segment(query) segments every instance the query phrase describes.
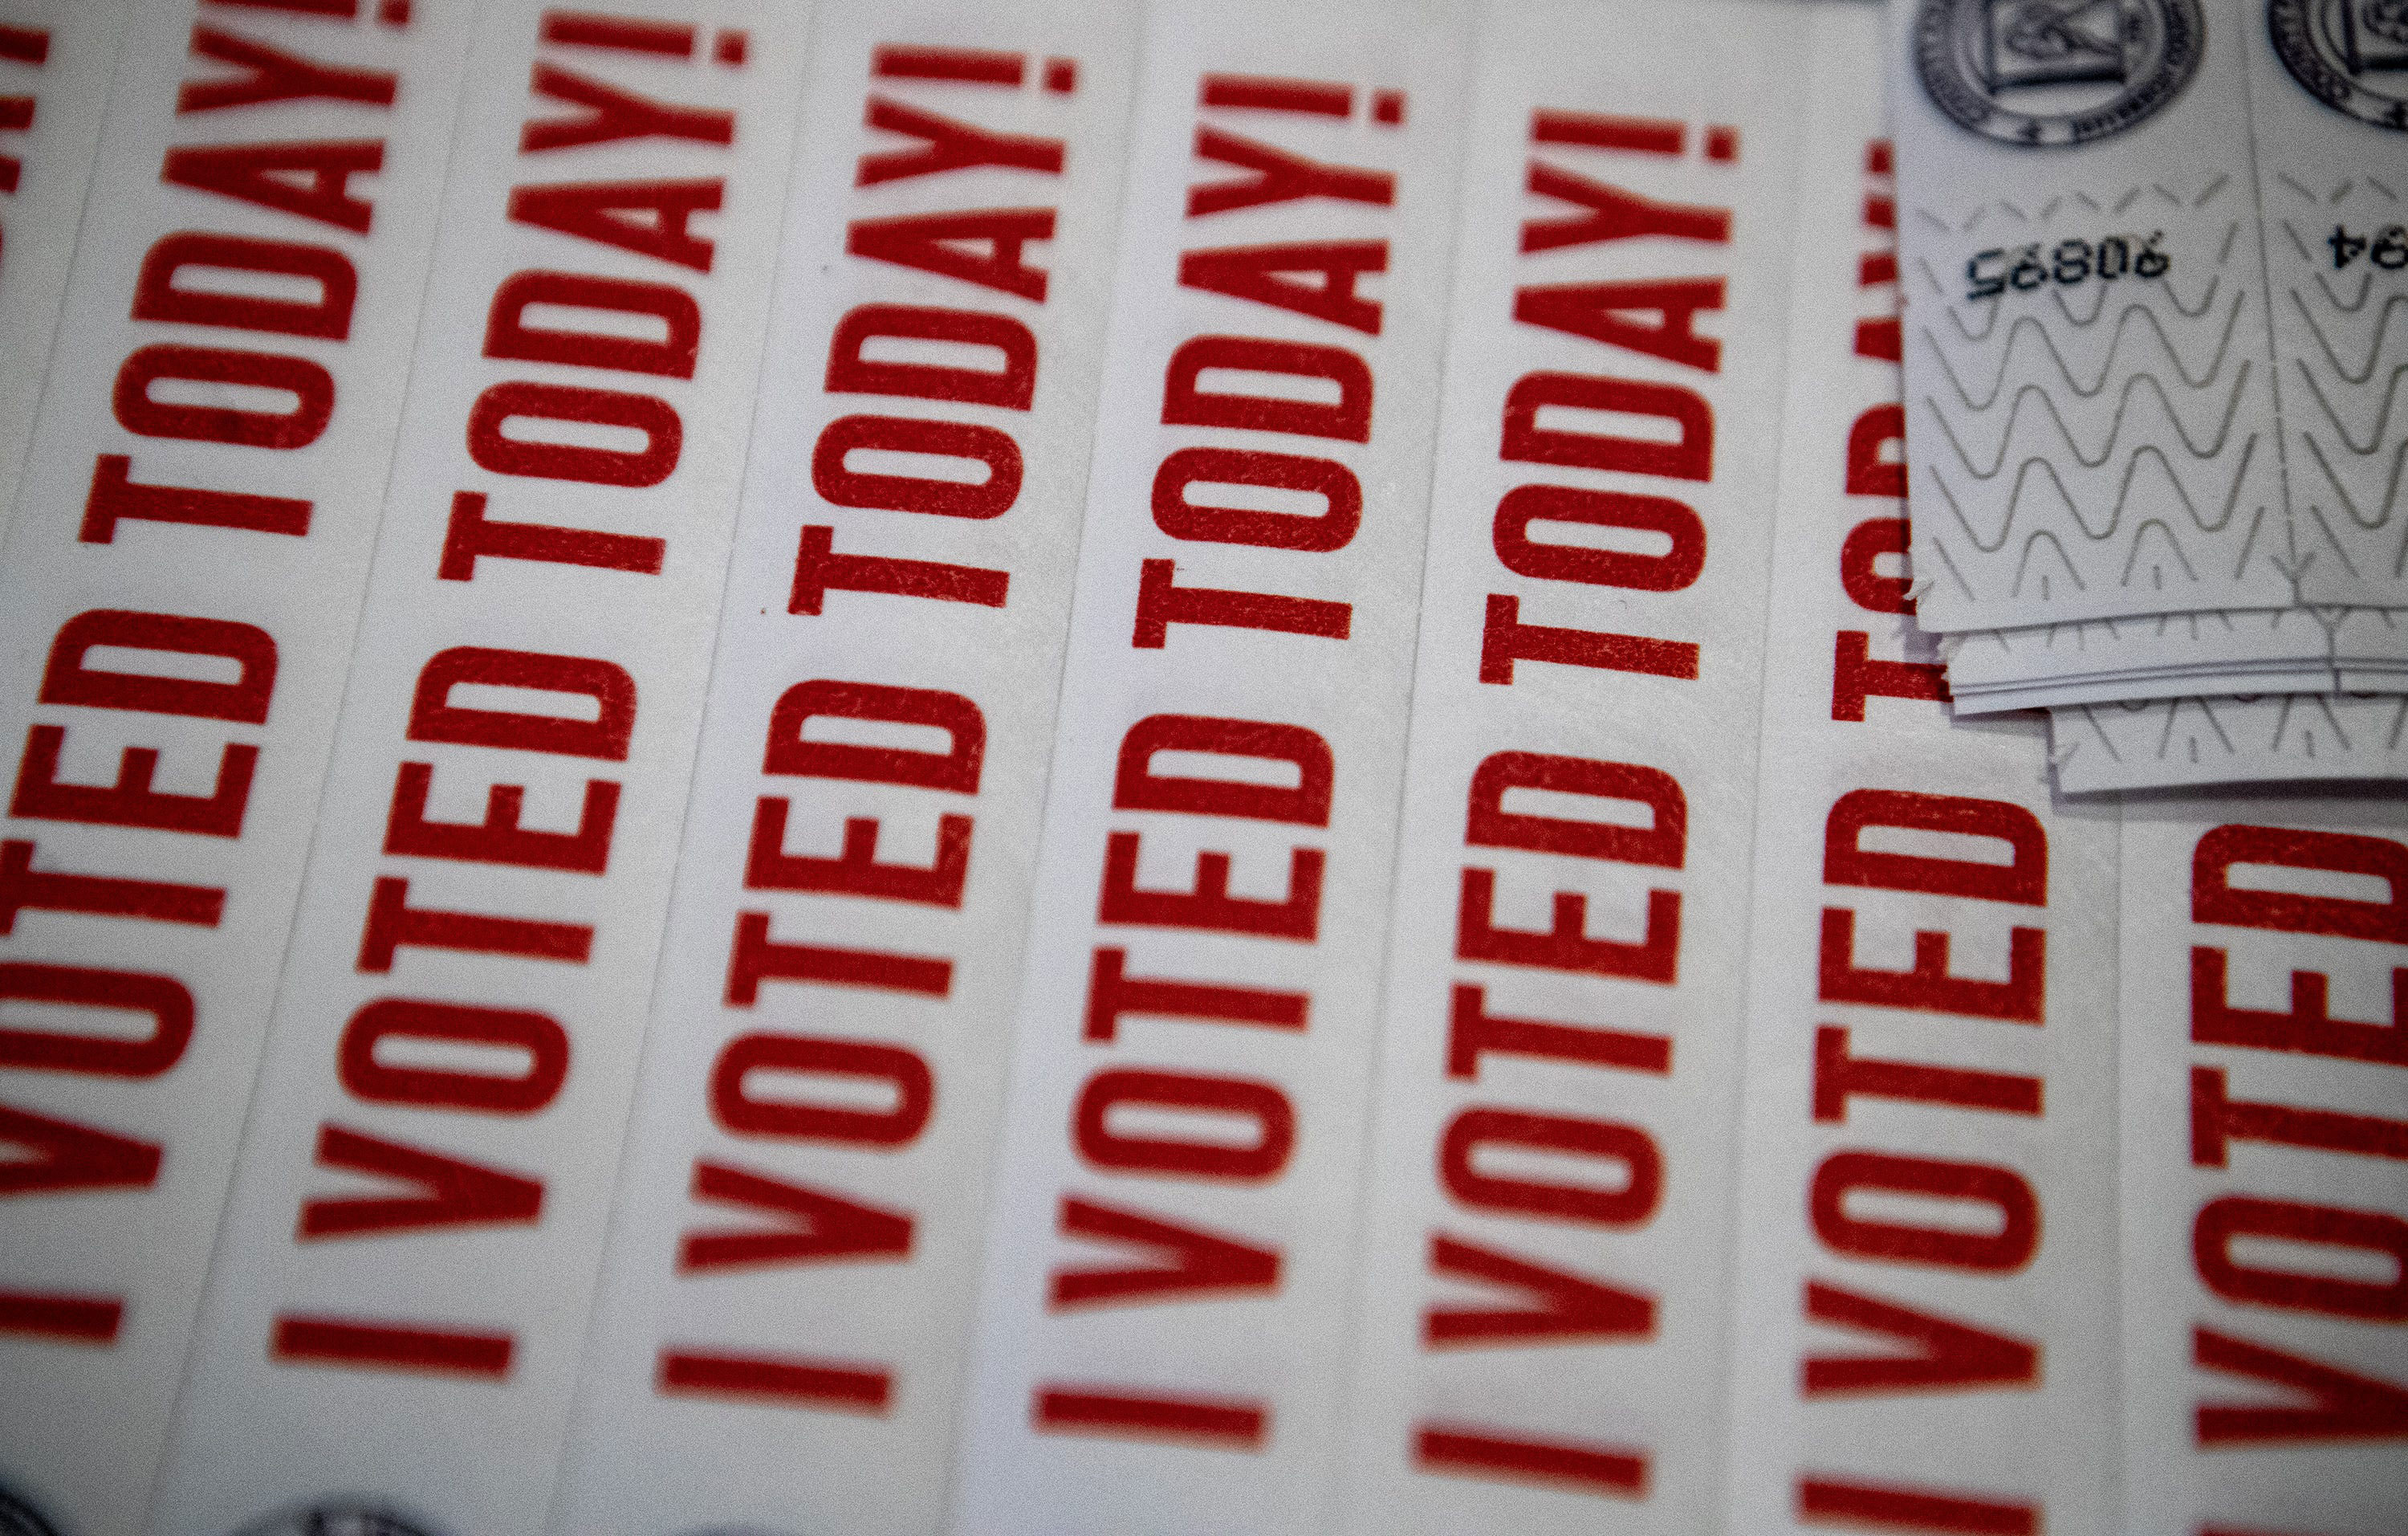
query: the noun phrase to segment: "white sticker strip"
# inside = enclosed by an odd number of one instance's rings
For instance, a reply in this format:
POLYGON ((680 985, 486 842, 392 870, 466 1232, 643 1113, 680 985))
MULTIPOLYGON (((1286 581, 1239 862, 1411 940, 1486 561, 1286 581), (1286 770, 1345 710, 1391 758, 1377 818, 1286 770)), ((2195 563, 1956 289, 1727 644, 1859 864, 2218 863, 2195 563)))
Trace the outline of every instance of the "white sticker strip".
POLYGON ((755 438, 685 841, 605 1280, 553 1529, 567 1536, 710 1529, 934 1532, 942 1525, 1019 983, 1096 409, 1138 36, 1134 6, 852 1, 820 10, 755 438))
POLYGON ((459 4, 220 6, 145 0, 134 16, 94 159, 92 198, 0 579, 0 739, 18 758, 0 861, 0 994, 11 1014, 0 1055, 0 1139, 11 1144, 0 1201, 0 1480, 51 1526, 97 1536, 137 1530, 168 1425, 315 820, 389 467, 449 150, 468 19, 459 4))
POLYGON ((1890 194, 1877 88, 1877 16, 1836 6, 1818 10, 1771 607, 1767 646, 1762 792, 1755 854, 1733 1359, 1729 1532, 1868 1530, 2113 1536, 2116 1370, 2114 1159, 2114 935, 2116 827, 2113 808, 2052 803, 2038 721, 1955 722, 1933 701, 1885 700, 1856 721, 1825 709, 1830 637, 1895 604, 1898 586, 1869 576, 1859 553, 1903 508, 1849 473, 1853 449, 1896 411, 1898 369, 1848 354, 1856 327, 1895 310, 1890 234, 1861 216, 1890 194))
POLYGON ((7 0, 0 6, 0 355, 8 365, 0 375, 0 537, 7 532, 65 294, 90 176, 131 0, 7 0))
POLYGON ((298 921, 152 1528, 159 1536, 209 1536, 267 1519, 340 1528, 376 1514, 433 1533, 539 1529, 555 1480, 677 852, 759 364, 801 72, 800 18, 771 0, 708 6, 668 19, 627 0, 569 11, 512 0, 483 12, 371 591, 298 921))
POLYGON ((1156 9, 1145 44, 1097 441, 985 1281, 954 1517, 965 1530, 1321 1532, 1328 1529, 1363 1118, 1387 912, 1428 491, 1469 35, 1460 7, 1250 4, 1156 9))
POLYGON ((2408 1125, 2401 1115, 2408 1060, 2408 818, 2398 799, 2315 800, 2265 798, 2124 808, 2121 1066, 2127 1514, 2118 1529, 2134 1536, 2239 1536, 2275 1531, 2361 1536, 2395 1531, 2408 1500, 2408 1125))
POLYGON ((1908 298, 1904 352, 1916 568, 1924 627, 1942 632, 2157 612, 2290 606, 2307 555, 2286 513, 2251 160, 2238 0, 2150 0, 2069 9, 1957 0, 1897 0, 1889 51, 1900 168, 1900 256, 1908 298))
POLYGON ((2408 778, 2408 698, 2399 695, 2296 694, 2196 697, 2058 708, 2051 711, 2052 754, 2059 787, 2068 794, 2238 783, 2408 778))
POLYGON ((1719 1529, 1733 1174, 1764 609, 1771 553, 1796 153, 1809 12, 1782 5, 1498 7, 1484 29, 1472 109, 1369 1170, 1347 1440, 1346 1529, 1369 1533, 1702 1532, 1719 1529))

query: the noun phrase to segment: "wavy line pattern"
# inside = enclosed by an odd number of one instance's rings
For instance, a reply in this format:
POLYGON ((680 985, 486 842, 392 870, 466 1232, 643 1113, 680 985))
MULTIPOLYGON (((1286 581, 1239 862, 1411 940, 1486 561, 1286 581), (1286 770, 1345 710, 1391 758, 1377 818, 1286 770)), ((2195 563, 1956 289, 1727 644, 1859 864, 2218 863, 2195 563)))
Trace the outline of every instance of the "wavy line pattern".
POLYGON ((2062 600, 2057 589, 2061 586, 2077 595, 2089 589, 2067 555, 2063 543, 2053 531, 2044 530, 2028 536, 2022 548, 2021 554, 2009 592, 2018 596, 2028 596, 2042 604, 2062 600))
MULTIPOLYGON (((2408 380, 2408 363, 2404 363, 2391 372, 2373 423, 2367 429, 2363 447, 2344 422, 2314 372, 2296 357, 2294 363, 2334 430, 2351 452, 2362 457, 2378 452, 2387 433, 2393 406, 2398 402, 2403 381, 2408 380)), ((2408 427, 2408 420, 2403 420, 2403 427, 2408 427)))
POLYGON ((2180 179, 2169 178, 2132 185, 2115 192, 2076 189, 2052 196, 2036 214, 2005 198, 1984 201, 1953 213, 1925 205, 1915 205, 1907 211, 1937 229, 1967 234, 1994 214, 2028 223, 2044 220, 2067 199, 2081 202, 2089 211, 2122 213, 2135 201, 2153 194, 2172 208, 2186 210, 2204 208, 2236 185, 2229 172, 2214 171, 2201 175, 2195 191, 2184 192, 2180 179))
POLYGON ((2254 433, 2245 443, 2219 516, 2206 517, 2156 444, 2143 444, 2127 462, 2114 499, 2102 523, 2095 528, 2068 490, 2055 463, 2036 454, 2020 463, 1995 536, 1983 539, 1938 466, 1928 466, 1926 472, 1971 545, 1987 555, 2002 551, 2026 503, 2027 484, 2034 471, 2045 478, 2068 518, 2094 541, 2114 536, 2144 461, 2155 461, 2192 524, 2205 533, 2220 533, 2231 524, 2258 439, 2254 433))
POLYGON ((2408 439, 2403 439, 2395 452, 2382 497, 2374 503, 2372 512, 2361 511, 2350 491, 2334 468, 2323 447, 2312 434, 2301 433, 2303 444, 2314 457, 2334 493, 2341 499, 2344 512, 2357 527, 2370 531, 2380 529, 2388 523, 2402 486, 2403 470, 2408 470, 2408 439))
POLYGON ((2359 275, 2359 285, 2356 300, 2344 302, 2333 291, 2322 273, 2316 274, 2317 282, 2329 302, 2341 312, 2354 315, 2363 309, 2372 292, 2372 275, 2371 271, 2362 271, 2359 275))
POLYGON ((2211 276, 2196 305, 2185 306, 2170 274, 2167 278, 2158 280, 2163 283, 2169 301, 2179 313, 2187 319, 2196 319, 2206 312, 2214 302, 2221 279, 2221 274, 2211 276))
POLYGON ((2276 607, 2293 597, 2296 551, 2282 499, 2258 243, 2243 237, 2255 203, 2250 179, 2209 165, 2193 173, 2113 188, 2063 189, 2029 201, 1990 198, 1971 208, 1924 208, 1907 223, 1916 337, 1906 357, 1914 422, 1915 567, 1934 584, 1926 622, 2013 625, 2046 623, 2053 610, 2084 616, 2173 607, 2276 607), (1940 232, 1989 231, 1982 245, 2098 232, 2117 213, 2162 235, 2175 265, 2159 278, 2058 284, 1972 301, 1942 275, 1959 241, 1932 239, 1940 232))
POLYGON ((2150 563, 2147 558, 2153 552, 2152 536, 2164 546, 2165 557, 2180 567, 2185 582, 2195 583, 2200 575, 2174 538, 2171 527, 2161 519, 2152 518, 2135 530, 2128 555, 2118 576, 2119 584, 2130 588, 2145 566, 2153 571, 2161 570, 2162 562, 2150 563))
MULTIPOLYGON (((1936 397, 1926 396, 1926 408, 1942 427, 1966 470, 1981 481, 1993 480, 2001 469, 2019 425, 2026 421, 2026 401, 2037 401, 2063 449, 2084 468, 2097 469, 2112 457, 2124 435, 2127 417, 2134 415, 2133 397, 2145 392, 2154 398, 2176 439, 2193 459, 2201 461, 2220 456, 2229 438, 2252 368, 2246 360, 2236 372, 2219 421, 2205 442, 2194 441, 2194 433, 2176 411, 2167 392, 2153 372, 2130 373, 2119 394, 2104 442, 2094 452, 2086 452, 2067 423, 2055 397, 2042 384, 2027 383, 2016 389, 1988 469, 1979 467, 1936 397)), ((2155 423, 2135 422, 2135 432, 2155 423)))
POLYGON ((2290 435, 2286 471, 2298 532, 2319 541, 2302 594, 2317 601, 2408 605, 2408 296, 2397 280, 2362 261, 2355 271, 2334 273, 2327 237, 2336 219, 2343 227, 2369 233, 2399 221, 2401 194, 2396 180, 2360 171, 2337 180, 2313 164, 2294 164, 2273 182, 2310 206, 2269 250, 2270 278, 2281 296, 2272 319, 2286 426, 2290 435))
POLYGON ((2195 391, 2206 387, 2221 370, 2240 319, 2242 297, 2235 294, 2213 356, 2196 372, 2183 358, 2153 308, 2137 302, 2128 305, 2118 314, 2106 352, 2088 384, 2078 379, 2046 326, 2034 315, 2018 316, 2010 328, 1996 372, 1986 390, 1978 399, 1964 384, 1944 350, 1928 329, 1918 332, 1961 402, 1969 410, 1986 411, 1995 404, 2026 336, 2042 349, 2067 390, 2082 399, 2092 399, 2106 387, 2128 332, 2138 321, 2155 337, 2158 349, 2186 386, 2195 391))
MULTIPOLYGON (((1998 298, 1976 301, 1957 301, 1939 281, 1927 262, 1915 263, 1925 282, 1936 295, 1961 340, 1971 343, 1985 344, 1995 332, 2005 307, 1998 298), (1969 309, 1984 316, 1982 327, 1978 331, 1967 326, 1962 314, 1969 309)), ((2106 289, 2100 288, 2087 314, 2078 314, 2057 288, 2050 290, 2050 296, 2063 323, 2080 332, 2095 326, 2104 314, 2108 299, 2106 289)), ((2208 313, 2221 287, 2221 276, 2212 277, 2194 306, 2186 307, 2170 286, 2165 289, 2165 298, 2178 316, 2191 321, 2208 313)), ((1943 360, 1948 355, 1935 332, 1927 325, 1918 332, 1943 360)), ((2042 320, 2036 316, 2018 316, 2018 320, 2042 320)))
POLYGON ((2301 320, 2316 341, 2334 371, 2350 385, 2364 385, 2371 378, 2388 334, 2391 319, 2396 312, 2408 312, 2408 294, 2396 294, 2389 295, 2378 312, 2364 363, 2355 369, 2346 365, 2312 313, 2302 293, 2294 287, 2288 294, 2301 320))

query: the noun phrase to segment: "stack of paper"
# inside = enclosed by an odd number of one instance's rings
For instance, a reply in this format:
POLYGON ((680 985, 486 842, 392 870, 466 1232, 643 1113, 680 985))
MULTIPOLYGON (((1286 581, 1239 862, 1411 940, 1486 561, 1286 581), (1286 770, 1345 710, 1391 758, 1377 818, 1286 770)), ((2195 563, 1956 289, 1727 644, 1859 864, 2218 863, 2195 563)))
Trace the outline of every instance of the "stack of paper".
POLYGON ((1992 4, 1897 6, 1893 57, 1904 323, 1886 337, 1903 363, 1917 624, 1937 637, 1958 714, 2048 706, 2060 781, 2069 791, 2272 779, 2398 778, 2408 760, 2408 31, 2392 7, 2290 0, 2155 0, 2134 5, 2004 0, 1992 4))

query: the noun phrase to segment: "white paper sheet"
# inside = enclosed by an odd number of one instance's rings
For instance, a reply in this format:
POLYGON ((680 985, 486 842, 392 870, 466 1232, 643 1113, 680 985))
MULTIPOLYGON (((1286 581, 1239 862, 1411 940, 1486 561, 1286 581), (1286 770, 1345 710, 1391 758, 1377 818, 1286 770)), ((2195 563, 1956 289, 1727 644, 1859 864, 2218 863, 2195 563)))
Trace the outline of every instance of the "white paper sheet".
POLYGON ((573 12, 511 0, 482 10, 366 613, 267 1049, 150 1530, 167 1536, 391 1514, 436 1536, 539 1529, 555 1480, 681 833, 758 368, 801 74, 801 15, 763 0, 662 16, 636 0, 573 12))
MULTIPOLYGON (((563 1536, 692 1529, 934 1533, 942 1527, 1026 933, 1110 301, 1137 38, 1135 7, 854 3, 819 11, 748 481, 651 1034, 564 1484, 551 1524, 563 1536), (916 432, 924 421, 969 438, 940 446, 1010 459, 1017 494, 985 516, 942 515, 950 479, 853 487, 834 481, 850 431, 916 432), (815 528, 838 553, 955 571, 998 587, 996 603, 837 587, 797 602, 797 552, 815 528), (941 266, 941 248, 869 246, 880 231, 1032 230, 1025 248, 963 247, 989 264, 941 266), (794 960, 815 945, 821 963, 729 987, 748 923, 794 960)), ((886 472, 958 476, 977 466, 921 460, 886 472)))
POLYGON ((93 163, 95 195, 67 284, 56 351, 0 571, 0 739, 19 754, 0 868, 7 883, 7 1187, 0 1238, 0 1478, 36 1513, 83 1536, 122 1536, 138 1529, 170 1417, 309 845, 388 473, 437 212, 468 26, 457 4, 319 14, 147 0, 135 10, 93 163))
POLYGON ((1365 1187, 1342 1529, 1366 1532, 1703 1532, 1720 1529, 1734 1169, 1756 762, 1799 143, 1811 17, 1783 5, 1498 7, 1479 46, 1379 1067, 1375 1138, 1365 1187), (1650 315, 1647 304, 1686 302, 1696 313, 1650 315))
POLYGON ((1468 7, 1258 5, 1153 9, 1140 74, 1126 208, 1071 634, 959 1470, 954 1526, 977 1532, 1321 1532, 1330 1526, 1366 1100, 1394 850, 1464 113, 1468 7))

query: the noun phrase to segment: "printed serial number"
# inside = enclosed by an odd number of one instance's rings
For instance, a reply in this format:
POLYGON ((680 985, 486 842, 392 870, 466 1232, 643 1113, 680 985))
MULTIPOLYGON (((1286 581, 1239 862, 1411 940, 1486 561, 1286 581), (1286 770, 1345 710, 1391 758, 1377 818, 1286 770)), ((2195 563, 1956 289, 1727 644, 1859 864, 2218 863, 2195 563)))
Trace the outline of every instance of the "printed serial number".
POLYGON ((2006 291, 2031 292, 2052 283, 2071 288, 2094 280, 2112 282, 2129 276, 2145 280, 2162 277, 2171 269, 2171 258, 2158 249, 2163 231, 2145 236, 2110 236, 2096 241, 2070 237, 2044 249, 2040 242, 2017 248, 1997 248, 1978 252, 1966 263, 1969 300, 1996 297, 2006 291))
POLYGON ((2371 266, 2386 270, 2399 270, 2408 266, 2408 227, 2397 224, 2370 234, 2353 235, 2337 223, 2326 242, 2332 252, 2333 271, 2344 270, 2363 255, 2371 266))

